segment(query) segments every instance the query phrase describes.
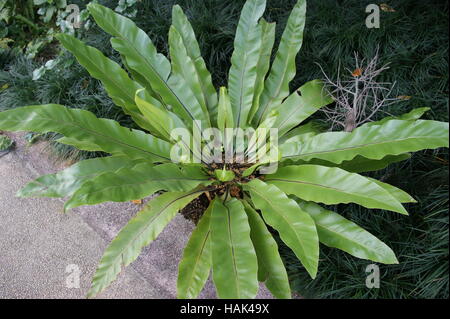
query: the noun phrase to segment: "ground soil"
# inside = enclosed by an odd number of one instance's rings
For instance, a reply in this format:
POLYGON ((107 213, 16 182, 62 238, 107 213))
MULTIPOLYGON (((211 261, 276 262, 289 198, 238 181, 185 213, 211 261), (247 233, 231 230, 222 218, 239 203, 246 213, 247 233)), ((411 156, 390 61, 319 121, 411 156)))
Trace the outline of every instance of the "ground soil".
POLYGON ((196 225, 207 208, 210 202, 208 198, 205 194, 203 194, 194 200, 181 210, 180 209, 180 214, 182 214, 184 218, 191 221, 196 225))

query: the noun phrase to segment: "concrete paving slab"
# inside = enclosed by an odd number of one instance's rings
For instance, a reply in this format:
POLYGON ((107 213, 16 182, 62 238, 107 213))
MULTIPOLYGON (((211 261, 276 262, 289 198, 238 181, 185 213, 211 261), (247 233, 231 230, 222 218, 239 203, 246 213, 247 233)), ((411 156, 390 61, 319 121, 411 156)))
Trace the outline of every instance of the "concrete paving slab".
MULTIPOLYGON (((108 244, 140 207, 132 203, 105 203, 100 205, 80 207, 65 214, 62 213, 63 202, 58 199, 16 199, 15 192, 36 177, 63 169, 68 163, 57 162, 50 156, 45 143, 39 143, 31 147, 26 146, 22 133, 9 134, 16 142, 16 150, 0 158, 0 298, 85 298, 90 282, 103 252, 108 244), (78 265, 81 272, 80 289, 66 288, 66 267, 72 264, 78 265)), ((140 257, 120 274, 118 278, 99 298, 176 298, 176 281, 179 263, 185 245, 194 227, 192 223, 178 214, 155 241, 144 249, 140 257)), ((209 279, 199 298, 216 298, 214 286, 209 279)), ((273 298, 262 284, 257 298, 273 298)))
MULTIPOLYGON (((60 200, 50 199, 16 199, 14 195, 19 188, 30 180, 30 176, 15 155, 11 153, 0 159, 0 298, 85 298, 93 273, 105 247, 108 243, 79 216, 72 213, 64 215, 62 211, 63 204, 60 200), (66 267, 70 265, 76 265, 80 271, 80 288, 68 288, 66 282, 74 272, 66 267)), ((132 268, 127 268, 116 282, 100 297, 107 298, 157 298, 158 294, 151 284, 132 268)))

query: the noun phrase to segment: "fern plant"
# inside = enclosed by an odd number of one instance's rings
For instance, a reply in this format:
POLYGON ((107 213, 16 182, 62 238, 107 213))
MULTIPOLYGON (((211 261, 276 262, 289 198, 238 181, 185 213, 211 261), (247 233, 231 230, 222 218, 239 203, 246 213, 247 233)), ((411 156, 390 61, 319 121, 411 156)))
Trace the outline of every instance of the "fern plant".
POLYGON ((415 110, 398 118, 392 117, 363 125, 350 132, 319 132, 311 122, 304 124, 308 117, 332 101, 319 80, 310 81, 291 93, 288 85, 295 75, 295 58, 302 44, 307 1, 299 0, 292 10, 273 61, 271 57, 275 35, 275 24, 264 21, 265 0, 248 0, 243 8, 237 29, 227 88, 215 89, 190 24, 179 6, 174 6, 169 38, 171 62, 157 51, 149 37, 130 20, 99 4, 89 4, 89 11, 99 26, 112 35, 111 44, 120 54, 127 72, 96 49, 67 34, 57 35, 60 41, 94 77, 102 82, 109 95, 143 130, 134 130, 121 126, 113 120, 96 118, 92 113, 55 104, 23 107, 0 113, 0 129, 13 131, 56 132, 63 135, 59 142, 84 150, 110 153, 109 157, 84 160, 58 173, 43 176, 25 186, 18 196, 68 197, 65 209, 111 201, 119 202, 140 199, 158 192, 163 193, 148 202, 119 233, 106 250, 99 264, 88 295, 95 296, 116 279, 122 268, 135 260, 144 246, 150 244, 181 208, 205 195, 209 203, 186 246, 179 268, 177 289, 179 298, 194 298, 198 296, 211 272, 218 296, 222 298, 254 298, 262 281, 276 298, 291 298, 291 293, 287 275, 271 230, 276 230, 281 238, 293 251, 313 279, 317 273, 320 243, 340 249, 356 257, 387 264, 398 263, 395 254, 387 245, 359 226, 319 204, 355 203, 365 207, 408 214, 402 204, 415 202, 412 197, 398 188, 358 174, 383 168, 391 163, 407 159, 410 152, 448 146, 448 123, 419 119, 425 109, 415 110), (181 129, 201 137, 212 127, 228 138, 227 147, 181 139, 172 132, 181 129), (278 134, 255 139, 257 130, 244 139, 236 135, 238 129, 273 129, 278 134), (263 145, 276 156, 249 156, 255 143, 263 145), (214 156, 203 156, 203 150, 215 150, 214 156), (180 150, 190 156, 173 158, 180 150))

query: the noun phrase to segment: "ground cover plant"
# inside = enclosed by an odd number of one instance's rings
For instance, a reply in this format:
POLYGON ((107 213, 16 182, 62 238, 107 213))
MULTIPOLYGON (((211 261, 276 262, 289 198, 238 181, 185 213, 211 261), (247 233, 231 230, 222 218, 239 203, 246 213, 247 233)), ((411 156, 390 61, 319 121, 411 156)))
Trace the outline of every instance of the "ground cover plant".
POLYGON ((6 151, 13 145, 13 141, 11 139, 4 135, 0 134, 0 152, 6 151))
MULTIPOLYGON (((301 46, 307 4, 300 0, 293 8, 272 64, 269 56, 274 44, 275 25, 261 18, 266 1, 250 0, 244 6, 237 29, 227 88, 221 87, 217 95, 189 23, 179 6, 174 7, 169 39, 171 62, 157 52, 150 39, 129 20, 100 5, 90 5, 89 10, 98 24, 113 36, 112 45, 121 54, 131 76, 97 50, 68 35, 60 35, 58 39, 94 77, 101 80, 111 98, 144 130, 130 130, 111 120, 99 119, 87 111, 70 109, 56 104, 18 108, 0 113, 0 129, 59 133, 64 136, 60 141, 84 150, 110 153, 110 157, 82 161, 63 172, 42 177, 28 185, 19 194, 23 196, 71 197, 65 208, 108 201, 125 201, 142 198, 157 191, 167 191, 154 199, 130 221, 106 250, 93 281, 90 296, 103 290, 115 279, 122 266, 131 263, 180 209, 204 194, 210 202, 187 246, 180 267, 178 297, 196 298, 211 271, 218 295, 223 298, 247 298, 256 296, 259 281, 263 281, 276 298, 290 298, 290 287, 276 243, 266 225, 278 231, 283 242, 290 247, 313 279, 317 273, 320 243, 346 251, 353 256, 389 264, 398 262, 390 248, 371 234, 338 214, 317 204, 355 203, 367 208, 383 209, 407 215, 402 203, 415 202, 412 197, 394 186, 357 174, 382 168, 409 157, 408 152, 448 146, 448 123, 418 119, 424 113, 416 110, 402 116, 364 124, 350 132, 318 132, 310 125, 302 123, 311 115, 332 101, 318 79, 307 82, 291 93, 288 86, 295 75, 295 58, 301 46), (277 129, 279 140, 268 139, 267 148, 278 152, 278 157, 245 157, 244 161, 237 161, 241 154, 233 154, 229 162, 209 161, 195 144, 181 142, 172 135, 173 128, 195 129, 198 124, 205 128, 214 127, 226 135, 229 128, 277 129), (171 155, 174 145, 181 145, 199 164, 182 158, 182 163, 175 164, 171 155), (278 171, 263 174, 260 168, 269 163, 278 165, 278 171)), ((248 155, 253 146, 256 133, 247 140, 233 139, 235 148, 244 145, 248 155)), ((220 149, 219 160, 227 154, 220 149)))

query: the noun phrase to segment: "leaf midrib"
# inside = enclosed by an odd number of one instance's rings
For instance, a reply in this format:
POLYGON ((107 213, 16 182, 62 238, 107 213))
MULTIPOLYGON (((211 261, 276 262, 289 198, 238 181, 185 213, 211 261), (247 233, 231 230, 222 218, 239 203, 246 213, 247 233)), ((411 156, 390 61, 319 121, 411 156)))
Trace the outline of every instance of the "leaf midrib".
MULTIPOLYGON (((239 90, 239 108, 237 122, 237 127, 240 127, 240 122, 242 109, 243 97, 244 75, 245 69, 246 71, 248 57, 247 50, 244 50, 244 61, 243 66, 241 69, 240 83, 239 90)), ((248 40, 250 32, 245 33, 245 41, 246 45, 243 46, 246 48, 248 47, 248 40)), ((251 16, 253 17, 254 16, 256 11, 257 5, 255 2, 254 4, 251 16)), ((250 30, 253 29, 257 29, 258 24, 256 24, 249 28, 250 30)), ((255 81, 256 83, 256 79, 255 77, 255 81)), ((254 97, 254 93, 253 91, 253 95, 254 97)), ((252 100, 253 102, 253 98, 252 96, 252 100)))
POLYGON ((197 267, 199 263, 200 259, 203 254, 205 250, 206 245, 209 239, 210 233, 210 228, 205 235, 204 239, 202 242, 202 244, 200 250, 195 259, 194 265, 192 266, 192 270, 190 273, 189 279, 187 281, 187 291, 191 292, 190 291, 192 290, 191 283, 193 282, 195 270, 197 267))
MULTIPOLYGON (((77 128, 79 128, 92 134, 98 136, 114 141, 114 142, 123 146, 135 149, 142 152, 156 156, 162 158, 166 160, 170 160, 170 158, 165 157, 146 150, 130 144, 125 143, 112 137, 111 136, 102 134, 98 132, 82 126, 72 123, 65 121, 58 121, 58 123, 63 123, 64 125, 73 126, 77 128)), ((54 119, 50 118, 44 117, 43 118, 41 114, 38 114, 41 116, 34 116, 33 119, 38 119, 50 121, 55 121, 54 119)), ((16 120, 10 120, 8 121, 13 122, 19 123, 22 121, 16 120)), ((95 143, 95 144, 100 147, 97 143, 95 143)), ((69 113, 71 117, 73 115, 69 113)))
MULTIPOLYGON (((354 196, 363 199, 369 199, 373 200, 373 197, 368 196, 364 196, 361 194, 350 193, 340 189, 329 186, 319 184, 315 183, 298 180, 293 180, 278 178, 271 178, 273 179, 268 178, 267 180, 266 178, 266 182, 274 181, 290 183, 302 184, 314 186, 328 189, 333 190, 339 193, 345 194, 350 196, 354 196)), ((374 199, 378 202, 383 204, 385 203, 377 199, 374 199)), ((381 188, 383 188, 381 186, 377 185, 381 188)))
POLYGON ((239 277, 237 269, 235 252, 234 249, 234 244, 232 236, 231 225, 231 217, 229 208, 225 203, 224 206, 226 208, 227 212, 227 220, 228 224, 227 225, 228 235, 230 242, 231 249, 231 253, 233 264, 233 270, 235 274, 235 279, 236 285, 235 283, 238 298, 242 297, 241 296, 240 291, 239 281, 238 277, 239 277))
MULTIPOLYGON (((352 238, 346 237, 341 233, 335 231, 322 225, 320 222, 315 219, 314 220, 315 222, 317 227, 321 228, 326 231, 334 234, 339 237, 343 238, 343 239, 355 244, 375 254, 375 255, 379 256, 379 254, 374 251, 371 247, 362 244, 358 241, 352 238)), ((380 241, 380 240, 370 233, 359 226, 355 224, 357 227, 373 237, 375 237, 380 243, 384 244, 384 243, 380 241)), ((347 221, 354 224, 354 223, 344 218, 347 221)))
MULTIPOLYGON (((116 89, 117 90, 123 92, 125 96, 126 95, 129 100, 133 101, 132 104, 134 104, 134 96, 130 96, 127 91, 124 91, 121 86, 116 82, 114 77, 111 77, 105 73, 104 73, 102 69, 97 67, 97 64, 92 61, 89 55, 85 55, 84 58, 88 60, 88 61, 91 65, 97 72, 102 74, 108 78, 114 85, 116 89)), ((92 50, 96 53, 100 54, 104 57, 102 53, 95 48, 87 46, 85 46, 86 51, 92 50)), ((121 68, 112 61, 105 57, 107 63, 113 64, 118 67, 122 72, 124 70, 121 68)), ((75 51, 70 50, 76 57, 79 61, 79 59, 74 52, 76 52, 76 50, 72 50, 75 51)), ((135 82, 128 78, 133 84, 135 82)), ((126 108, 125 104, 123 108, 126 108)), ((102 80, 99 81, 103 82, 102 80)), ((120 100, 120 97, 116 97, 119 98, 120 100)))
MULTIPOLYGON (((193 120, 195 119, 189 110, 175 93, 172 89, 165 80, 160 75, 153 66, 146 58, 146 57, 141 54, 135 47, 131 41, 121 35, 122 34, 114 25, 109 23, 108 19, 103 18, 109 26, 114 30, 116 34, 115 37, 120 39, 125 42, 129 44, 128 48, 132 48, 135 52, 153 72, 153 73, 157 75, 157 76, 164 85, 176 99, 178 102, 193 120)), ((148 77, 147 75, 142 75, 147 79, 148 81, 148 77)), ((136 25, 136 27, 138 30, 139 33, 139 29, 136 25)), ((169 79, 171 75, 170 74, 168 79, 169 79)), ((156 52, 156 47, 155 50, 156 52)))
MULTIPOLYGON (((293 227, 289 227, 292 225, 291 224, 285 215, 278 213, 284 220, 291 230, 293 231, 296 237, 302 248, 303 254, 310 264, 309 259, 307 256, 305 248, 300 236, 297 233, 293 227)), ((264 196, 253 187, 249 186, 253 189, 251 190, 256 193, 261 198, 270 206, 276 211, 280 211, 278 209, 277 210, 273 204, 272 206, 272 203, 266 200, 264 196)), ((313 265, 309 264, 310 267, 313 267, 311 266, 313 265)))
MULTIPOLYGON (((140 186, 149 183, 154 182, 169 181, 173 180, 178 181, 178 180, 189 181, 208 181, 208 179, 200 179, 180 178, 168 178, 166 179, 160 178, 158 179, 149 179, 145 181, 138 183, 132 183, 116 185, 109 186, 96 191, 91 191, 82 198, 86 198, 85 199, 89 197, 93 194, 95 194, 103 192, 106 190, 113 188, 120 188, 132 186, 137 185, 135 186, 140 186)), ((92 181, 91 183, 93 184, 96 182, 92 181)))
MULTIPOLYGON (((173 204, 178 201, 195 194, 196 193, 201 193, 205 190, 199 190, 201 191, 190 192, 192 193, 185 194, 172 200, 163 207, 161 209, 142 225, 141 229, 134 235, 132 239, 127 241, 127 242, 120 251, 117 255, 118 256, 114 257, 112 261, 108 263, 109 267, 108 268, 112 265, 116 264, 116 260, 119 258, 123 259, 123 256, 124 251, 129 248, 136 239, 142 235, 142 233, 148 229, 148 225, 152 223, 155 219, 161 216, 164 212, 166 210, 173 204)), ((106 275, 102 275, 103 279, 107 276, 106 275)), ((123 260, 120 264, 120 265, 124 264, 123 260)), ((149 207, 149 205, 146 206, 149 207)))
POLYGON ((357 245, 369 251, 374 252, 371 248, 367 246, 362 244, 356 240, 352 238, 347 237, 342 234, 324 226, 318 222, 316 220, 316 226, 326 231, 334 234, 338 237, 342 238, 347 241, 357 245))
MULTIPOLYGON (((332 150, 319 151, 301 154, 296 154, 282 157, 284 158, 288 158, 297 157, 299 158, 317 154, 326 154, 328 153, 344 151, 354 149, 363 148, 367 146, 375 145, 379 145, 388 143, 392 143, 404 141, 414 139, 437 139, 441 137, 433 136, 420 136, 418 137, 410 137, 398 139, 392 139, 392 140, 376 142, 360 144, 358 145, 349 147, 332 149, 332 150)), ((395 153, 391 153, 389 154, 396 155, 395 153)), ((403 152, 402 152, 398 154, 405 153, 403 152)), ((284 143, 286 144, 284 145, 288 144, 290 143, 284 143)))
MULTIPOLYGON (((264 109, 258 122, 258 125, 262 122, 265 114, 269 105, 271 104, 273 100, 277 98, 281 90, 282 85, 286 77, 286 72, 284 72, 283 75, 282 80, 277 84, 277 88, 276 89, 275 94, 269 94, 269 99, 268 97, 267 103, 265 103, 264 109)), ((290 50, 294 45, 295 47, 295 41, 288 41, 287 48, 288 46, 287 54, 288 58, 291 54, 290 55, 290 50)), ((286 70, 289 63, 289 59, 285 58, 284 60, 283 58, 284 64, 282 64, 282 65, 285 71, 286 70)), ((300 41, 301 44, 303 41, 303 36, 302 34, 300 41)), ((291 35, 296 32, 292 32, 292 30, 290 30, 291 35)), ((295 53, 296 54, 299 52, 295 53)))

